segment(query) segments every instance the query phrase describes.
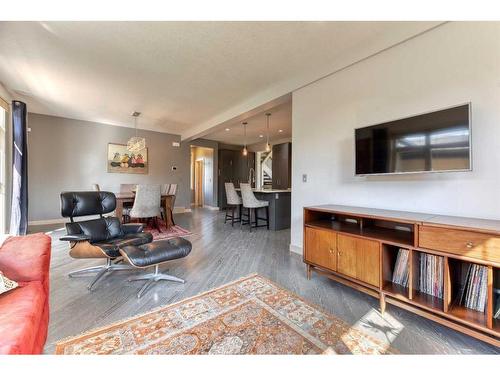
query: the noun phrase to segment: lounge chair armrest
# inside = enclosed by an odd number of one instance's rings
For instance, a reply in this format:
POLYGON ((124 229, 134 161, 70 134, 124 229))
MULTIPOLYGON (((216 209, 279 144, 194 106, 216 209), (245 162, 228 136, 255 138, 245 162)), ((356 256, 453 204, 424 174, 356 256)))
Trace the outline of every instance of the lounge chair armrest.
POLYGON ((143 224, 137 223, 128 223, 126 224, 122 224, 122 229, 124 234, 126 234, 141 233, 143 230, 143 224))
POLYGON ((80 242, 84 241, 88 241, 92 238, 88 235, 82 234, 75 234, 71 235, 66 235, 60 238, 61 241, 80 242))

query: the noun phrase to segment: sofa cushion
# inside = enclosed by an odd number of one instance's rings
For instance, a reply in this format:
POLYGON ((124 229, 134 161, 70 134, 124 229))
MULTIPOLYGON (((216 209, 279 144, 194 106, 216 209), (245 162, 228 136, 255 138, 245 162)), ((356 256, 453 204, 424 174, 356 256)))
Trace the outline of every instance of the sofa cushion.
POLYGON ((0 269, 9 279, 17 281, 18 283, 30 281, 42 281, 46 292, 48 292, 48 278, 50 261, 51 241, 50 237, 41 233, 24 236, 9 237, 0 248, 0 269))
POLYGON ((42 283, 38 281, 21 283, 18 288, 0 296, 0 354, 9 354, 32 353, 39 332, 42 315, 46 301, 46 297, 42 283))
POLYGON ((16 288, 18 286, 17 282, 14 281, 9 279, 0 271, 0 294, 4 293, 16 288))

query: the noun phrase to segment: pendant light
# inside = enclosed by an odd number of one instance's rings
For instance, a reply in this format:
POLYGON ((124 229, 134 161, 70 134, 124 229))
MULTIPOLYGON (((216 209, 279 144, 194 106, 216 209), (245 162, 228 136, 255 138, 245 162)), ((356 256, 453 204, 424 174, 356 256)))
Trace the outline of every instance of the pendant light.
POLYGON ((242 125, 243 123, 244 131, 244 147, 242 152, 244 156, 247 156, 248 153, 246 141, 246 130, 247 122, 243 122, 242 125))
POLYGON ((271 147, 269 141, 269 119, 271 115, 271 113, 266 113, 267 129, 267 138, 265 151, 268 152, 272 151, 271 150, 271 147))
POLYGON ((146 142, 145 138, 142 137, 138 137, 137 120, 137 119, 141 114, 142 113, 136 111, 131 114, 134 118, 135 136, 130 138, 127 143, 127 150, 130 152, 138 152, 146 148, 146 142))

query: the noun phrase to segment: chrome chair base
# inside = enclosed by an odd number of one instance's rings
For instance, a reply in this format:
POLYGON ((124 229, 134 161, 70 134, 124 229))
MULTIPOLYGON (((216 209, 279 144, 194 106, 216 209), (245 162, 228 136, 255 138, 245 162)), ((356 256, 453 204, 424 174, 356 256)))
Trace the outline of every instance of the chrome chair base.
POLYGON ((185 280, 178 278, 174 276, 162 273, 159 272, 159 266, 155 264, 155 269, 154 273, 151 273, 131 278, 127 281, 131 282, 134 281, 148 280, 142 287, 138 293, 136 298, 141 298, 144 293, 156 282, 161 281, 170 281, 174 282, 185 283, 185 280))
POLYGON ((94 278, 90 283, 87 288, 91 291, 95 284, 106 275, 114 271, 125 270, 135 270, 136 268, 130 265, 126 264, 118 264, 123 260, 121 259, 116 260, 114 264, 111 259, 107 259, 106 265, 95 266, 82 269, 71 272, 67 275, 70 277, 84 276, 88 273, 97 272, 94 278))

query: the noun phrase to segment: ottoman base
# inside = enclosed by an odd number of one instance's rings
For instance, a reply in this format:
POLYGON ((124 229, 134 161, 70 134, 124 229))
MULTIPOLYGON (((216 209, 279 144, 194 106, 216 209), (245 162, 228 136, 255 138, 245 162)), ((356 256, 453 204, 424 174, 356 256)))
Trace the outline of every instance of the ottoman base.
POLYGON ((144 293, 156 282, 161 281, 170 281, 174 282, 185 283, 185 280, 176 277, 168 274, 160 273, 158 265, 156 265, 154 273, 151 273, 131 278, 128 279, 129 282, 136 281, 140 281, 147 280, 147 281, 140 290, 137 295, 137 298, 141 298, 144 293))

